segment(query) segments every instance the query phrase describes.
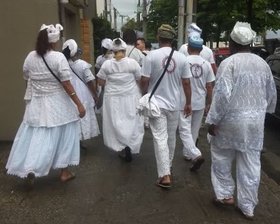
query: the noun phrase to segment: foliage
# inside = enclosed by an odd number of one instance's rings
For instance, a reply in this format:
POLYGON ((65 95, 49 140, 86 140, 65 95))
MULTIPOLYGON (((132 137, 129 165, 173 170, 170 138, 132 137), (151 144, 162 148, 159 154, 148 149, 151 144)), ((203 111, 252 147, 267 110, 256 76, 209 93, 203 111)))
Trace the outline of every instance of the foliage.
POLYGON ((107 20, 100 17, 96 17, 98 18, 93 18, 92 21, 94 32, 93 30, 94 48, 94 54, 95 58, 99 55, 101 54, 101 41, 105 38, 109 38, 113 39, 119 37, 119 33, 111 29, 111 25, 110 24, 107 20))
MULTIPOLYGON (((204 39, 218 42, 221 38, 221 34, 225 34, 224 39, 227 40, 230 32, 236 21, 250 22, 253 29, 260 34, 269 29, 280 29, 280 0, 218 0, 197 0, 197 24, 203 29, 203 37, 204 39)), ((168 23, 176 28, 178 20, 178 0, 152 0, 148 16, 148 37, 155 37, 157 28, 163 23, 168 23)))

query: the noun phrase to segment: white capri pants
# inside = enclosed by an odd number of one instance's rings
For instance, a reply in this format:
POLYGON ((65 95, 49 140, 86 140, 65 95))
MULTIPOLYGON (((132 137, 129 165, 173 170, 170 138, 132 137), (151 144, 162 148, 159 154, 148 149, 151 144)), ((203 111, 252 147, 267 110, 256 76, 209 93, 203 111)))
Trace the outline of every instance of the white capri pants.
POLYGON ((234 180, 232 176, 232 164, 235 159, 236 161, 236 172, 237 194, 237 198, 238 206, 245 214, 252 215, 254 214, 254 209, 258 202, 258 191, 260 180, 261 169, 260 156, 260 151, 251 150, 243 152, 233 149, 223 149, 212 145, 211 146, 211 155, 212 159, 211 172, 211 177, 212 183, 215 193, 217 199, 225 199, 233 197, 234 194, 235 184, 234 180))
POLYGON ((156 118, 150 118, 150 128, 152 132, 153 136, 154 149, 155 153, 156 160, 157 166, 158 177, 162 177, 166 175, 170 175, 170 167, 172 167, 172 162, 174 155, 176 143, 176 131, 178 126, 179 116, 179 111, 169 111, 161 108, 161 113, 160 117, 156 118))

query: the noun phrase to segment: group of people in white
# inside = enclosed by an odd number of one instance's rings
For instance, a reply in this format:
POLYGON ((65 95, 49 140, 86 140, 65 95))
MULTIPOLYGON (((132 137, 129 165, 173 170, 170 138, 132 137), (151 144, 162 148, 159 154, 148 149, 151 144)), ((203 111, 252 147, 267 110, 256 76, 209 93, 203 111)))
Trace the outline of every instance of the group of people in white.
POLYGON ((214 203, 218 205, 236 205, 245 218, 252 219, 254 215, 254 209, 258 202, 258 190, 260 179, 260 154, 263 144, 265 112, 274 113, 276 101, 276 89, 270 69, 264 60, 250 52, 250 45, 255 35, 249 23, 237 22, 230 35, 230 49, 233 55, 223 61, 217 70, 212 51, 204 45, 201 36, 202 30, 195 24, 191 24, 188 30, 188 43, 182 45, 179 51, 172 51, 172 44, 177 32, 169 25, 165 23, 158 28, 157 36, 160 48, 152 51, 136 48, 144 39, 137 40, 135 32, 131 29, 123 33, 123 37, 112 40, 107 38, 102 41, 102 54, 97 58, 95 67, 98 71, 95 78, 90 69, 91 65, 80 59, 81 51, 74 39, 63 42, 62 53, 55 50, 60 38, 61 25, 42 25, 38 35, 35 50, 29 53, 23 65, 24 79, 28 82, 25 96, 26 106, 24 117, 16 136, 6 166, 8 174, 26 178, 29 184, 33 184, 35 178, 47 175, 51 169, 61 169, 60 178, 63 183, 76 177, 67 167, 80 164, 80 141, 100 135, 94 107, 98 100, 98 92, 104 91, 102 109, 102 129, 104 144, 110 149, 118 152, 119 156, 129 163, 133 160, 133 155, 140 152, 144 134, 144 122, 152 131, 158 178, 155 185, 169 189, 172 185, 172 162, 175 150, 177 128, 183 144, 183 155, 186 160, 191 160, 190 171, 197 171, 205 160, 196 143, 203 117, 207 113, 206 122, 209 126, 208 137, 211 147, 211 178, 215 194, 214 203), (156 88, 153 96, 159 110, 157 116, 144 118, 139 111, 139 102, 143 94, 150 93, 156 88), (232 164, 236 160, 237 204, 234 199, 235 183, 231 174, 232 164), (160 82, 156 83, 167 67, 160 82))

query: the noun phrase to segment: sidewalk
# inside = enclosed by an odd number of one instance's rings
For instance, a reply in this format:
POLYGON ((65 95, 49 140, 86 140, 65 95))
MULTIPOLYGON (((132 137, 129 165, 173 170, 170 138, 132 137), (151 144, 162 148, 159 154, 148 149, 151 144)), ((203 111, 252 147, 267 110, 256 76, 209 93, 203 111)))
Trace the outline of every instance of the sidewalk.
MULTIPOLYGON (((233 208, 221 209, 214 206, 211 201, 213 194, 210 177, 210 156, 209 147, 205 138, 200 138, 199 146, 204 154, 206 161, 197 173, 190 173, 189 168, 190 164, 182 159, 181 143, 178 139, 173 166, 173 187, 169 191, 158 188, 155 184, 157 177, 151 132, 147 129, 141 153, 130 163, 126 163, 120 160, 116 154, 104 147, 102 136, 87 142, 89 148, 86 153, 82 149, 80 166, 72 169, 76 172, 76 179, 66 184, 59 183, 58 171, 52 171, 48 177, 37 179, 33 191, 27 191, 23 180, 5 174, 5 165, 10 148, 8 144, 0 145, 0 224, 79 224, 199 224, 241 224, 246 223, 269 224, 278 224, 280 217, 279 209, 280 203, 280 187, 263 172, 262 176, 259 194, 260 201, 255 213, 255 221, 247 221, 236 212, 233 208)), ((203 137, 207 130, 202 130, 203 137)))

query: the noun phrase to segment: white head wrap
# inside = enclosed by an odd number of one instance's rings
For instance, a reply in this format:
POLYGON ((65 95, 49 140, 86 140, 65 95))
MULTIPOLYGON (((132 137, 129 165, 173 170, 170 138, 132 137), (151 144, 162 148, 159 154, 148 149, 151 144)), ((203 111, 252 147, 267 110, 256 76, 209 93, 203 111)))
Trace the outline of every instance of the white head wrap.
POLYGON ((108 38, 106 38, 102 40, 101 45, 103 47, 109 50, 113 49, 112 48, 112 40, 108 38))
POLYGON ((60 38, 60 31, 64 29, 63 28, 60 24, 56 24, 55 27, 53 24, 49 25, 47 25, 43 24, 40 29, 40 31, 47 29, 48 35, 48 42, 51 43, 56 43, 60 38))
POLYGON ((247 45, 251 44, 256 35, 256 32, 251 29, 251 25, 249 23, 245 22, 236 22, 236 23, 230 35, 231 39, 235 42, 241 45, 247 45))
POLYGON ((113 40, 112 46, 112 50, 116 52, 116 51, 125 50, 126 50, 127 46, 127 45, 121 38, 117 38, 113 40), (120 40, 120 44, 115 43, 118 42, 119 39, 120 40))
POLYGON ((78 46, 75 40, 71 39, 70 39, 66 41, 65 41, 62 47, 62 51, 63 50, 68 47, 69 47, 70 52, 70 56, 72 57, 76 54, 78 50, 78 46))
POLYGON ((191 23, 188 28, 187 30, 189 38, 191 36, 196 36, 200 37, 202 32, 202 31, 195 23, 191 23))

